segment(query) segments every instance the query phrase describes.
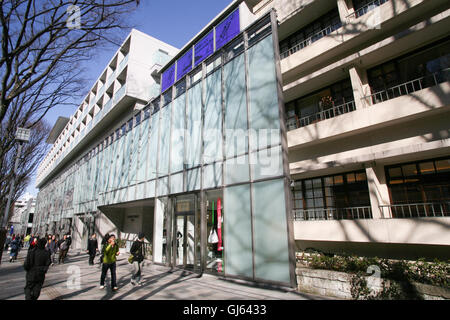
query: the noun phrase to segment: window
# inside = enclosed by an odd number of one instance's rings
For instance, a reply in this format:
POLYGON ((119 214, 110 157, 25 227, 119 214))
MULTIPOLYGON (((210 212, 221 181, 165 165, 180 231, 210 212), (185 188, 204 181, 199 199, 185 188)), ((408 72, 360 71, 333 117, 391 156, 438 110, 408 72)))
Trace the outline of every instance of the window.
POLYGON ((288 127, 290 130, 323 120, 331 118, 344 113, 350 112, 355 110, 353 91, 350 79, 348 78, 327 87, 319 90, 306 96, 300 98, 289 102, 286 105, 288 120, 288 127))
POLYGON ((443 40, 430 45, 408 54, 379 65, 367 71, 369 84, 374 95, 372 103, 377 103, 414 92, 450 80, 448 70, 450 67, 450 40, 447 38, 443 40))
POLYGON ((141 118, 141 112, 138 112, 135 116, 135 126, 138 126, 140 124, 141 118))
POLYGON ((342 219, 371 218, 370 201, 366 176, 365 171, 357 171, 338 175, 319 177, 311 179, 299 180, 294 182, 293 193, 293 207, 296 217, 302 219, 342 219))

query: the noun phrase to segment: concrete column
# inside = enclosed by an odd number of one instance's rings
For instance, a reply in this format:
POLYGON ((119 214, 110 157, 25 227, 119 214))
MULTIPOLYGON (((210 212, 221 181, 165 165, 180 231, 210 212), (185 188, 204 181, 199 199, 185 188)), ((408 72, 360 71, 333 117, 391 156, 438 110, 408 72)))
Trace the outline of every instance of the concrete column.
MULTIPOLYGON (((375 219, 379 219, 383 218, 383 213, 378 206, 382 205, 390 205, 390 200, 389 193, 387 185, 386 177, 383 165, 377 164, 375 162, 366 165, 366 172, 370 199, 373 218, 375 219)), ((385 216, 387 212, 385 209, 385 216)))
POLYGON ((352 85, 355 102, 356 109, 361 109, 365 107, 371 105, 367 101, 363 101, 363 97, 370 95, 371 92, 369 84, 366 70, 358 67, 353 67, 349 69, 350 77, 352 85))
POLYGON ((162 263, 162 254, 163 254, 162 250, 163 240, 164 218, 164 212, 165 206, 163 202, 159 199, 155 199, 154 218, 153 242, 153 262, 162 263))
POLYGON ((347 18, 348 16, 354 12, 353 4, 351 0, 337 0, 337 4, 340 17, 342 23, 346 23, 348 19, 347 18))

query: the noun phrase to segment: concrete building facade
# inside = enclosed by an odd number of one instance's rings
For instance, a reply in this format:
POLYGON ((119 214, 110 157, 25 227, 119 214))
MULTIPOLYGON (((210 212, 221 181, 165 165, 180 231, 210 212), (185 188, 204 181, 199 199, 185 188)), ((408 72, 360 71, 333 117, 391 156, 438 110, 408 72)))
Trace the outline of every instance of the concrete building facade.
POLYGON ((234 1, 179 50, 133 30, 72 118, 62 121, 53 133, 54 147, 39 167, 36 232, 72 232, 76 248, 84 248, 88 234, 112 232, 129 241, 140 231, 145 232, 152 261, 158 263, 252 280, 295 285, 295 251, 311 248, 328 252, 340 252, 400 258, 448 258, 450 239, 450 90, 449 77, 450 55, 450 5, 447 1, 389 0, 249 0, 234 1), (152 52, 169 54, 163 59, 151 59, 148 51, 140 46, 147 42, 155 44, 152 52))

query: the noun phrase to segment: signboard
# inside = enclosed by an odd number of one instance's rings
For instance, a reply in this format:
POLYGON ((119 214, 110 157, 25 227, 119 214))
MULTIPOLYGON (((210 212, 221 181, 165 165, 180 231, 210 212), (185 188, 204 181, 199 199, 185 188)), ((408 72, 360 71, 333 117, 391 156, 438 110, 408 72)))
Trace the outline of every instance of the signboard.
POLYGON ((233 38, 240 33, 239 10, 236 10, 231 14, 219 24, 215 27, 216 35, 216 51, 223 46, 233 38))
POLYGON ((184 54, 181 58, 177 60, 177 80, 181 79, 184 75, 192 69, 192 48, 184 54))
POLYGON ((175 68, 175 64, 174 64, 166 70, 162 75, 162 81, 161 79, 162 87, 162 93, 174 83, 175 68))
POLYGON ((197 43, 195 44, 194 49, 195 53, 194 60, 194 65, 196 66, 209 56, 214 53, 214 37, 213 30, 212 30, 203 38, 197 43))

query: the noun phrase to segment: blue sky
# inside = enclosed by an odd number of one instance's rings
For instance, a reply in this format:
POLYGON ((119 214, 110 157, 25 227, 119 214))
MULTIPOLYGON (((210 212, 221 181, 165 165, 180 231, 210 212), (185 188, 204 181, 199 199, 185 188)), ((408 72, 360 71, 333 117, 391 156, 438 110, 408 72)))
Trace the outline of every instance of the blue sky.
MULTIPOLYGON (((232 2, 232 0, 193 0, 189 1, 183 0, 141 0, 139 5, 134 13, 126 18, 128 24, 139 30, 171 45, 178 48, 181 48, 220 12, 232 2)), ((87 84, 87 91, 92 86, 99 76, 116 51, 117 47, 99 51, 98 55, 86 65, 89 71, 84 76, 90 80, 87 84)), ((62 107, 56 107, 47 114, 46 119, 52 127, 56 120, 59 116, 70 117, 77 107, 60 106, 62 107)), ((34 174, 32 180, 26 191, 36 196, 38 191, 35 187, 35 178, 34 174)))

